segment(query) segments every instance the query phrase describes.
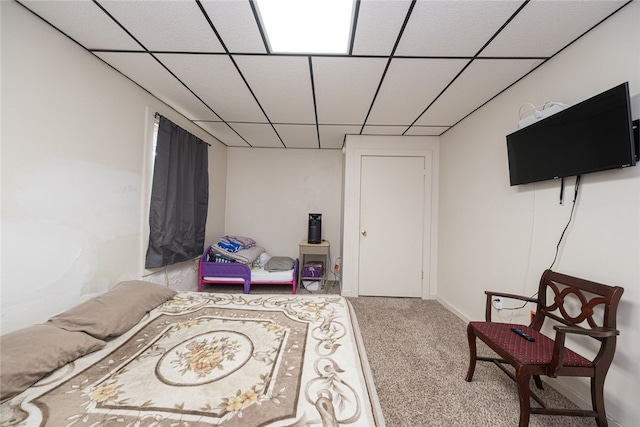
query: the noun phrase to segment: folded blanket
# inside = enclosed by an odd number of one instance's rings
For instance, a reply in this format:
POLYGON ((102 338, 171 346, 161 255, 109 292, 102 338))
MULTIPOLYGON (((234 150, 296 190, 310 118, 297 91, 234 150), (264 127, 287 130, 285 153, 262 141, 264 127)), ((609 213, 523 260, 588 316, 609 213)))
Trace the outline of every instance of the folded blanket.
POLYGON ((264 252, 264 248, 258 246, 254 246, 250 248, 238 250, 237 252, 230 252, 221 247, 217 244, 211 246, 211 252, 221 255, 234 260, 238 262, 246 264, 250 264, 254 262, 257 257, 263 252, 264 252))
POLYGON ((244 249, 248 249, 256 245, 256 242, 252 239, 248 237, 240 236, 224 236, 217 242, 218 246, 229 252, 234 253, 238 251, 244 249))
POLYGON ((231 235, 225 237, 231 241, 232 241, 237 243, 245 248, 247 248, 255 246, 256 242, 251 238, 243 236, 231 235))
POLYGON ((242 247, 239 243, 222 238, 217 242, 218 246, 229 252, 234 253, 241 249, 242 247))

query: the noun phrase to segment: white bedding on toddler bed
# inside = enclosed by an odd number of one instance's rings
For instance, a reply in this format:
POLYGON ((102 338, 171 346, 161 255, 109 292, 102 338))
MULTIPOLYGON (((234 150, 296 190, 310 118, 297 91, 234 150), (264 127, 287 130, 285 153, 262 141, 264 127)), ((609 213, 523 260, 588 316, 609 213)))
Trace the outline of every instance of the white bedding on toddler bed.
MULTIPOLYGON (((286 282, 291 282, 293 279, 293 274, 294 270, 278 271, 267 271, 262 268, 253 268, 251 271, 251 283, 263 283, 286 282)), ((243 283, 243 278, 223 277, 207 276, 203 278, 206 281, 215 281, 234 282, 243 283)))

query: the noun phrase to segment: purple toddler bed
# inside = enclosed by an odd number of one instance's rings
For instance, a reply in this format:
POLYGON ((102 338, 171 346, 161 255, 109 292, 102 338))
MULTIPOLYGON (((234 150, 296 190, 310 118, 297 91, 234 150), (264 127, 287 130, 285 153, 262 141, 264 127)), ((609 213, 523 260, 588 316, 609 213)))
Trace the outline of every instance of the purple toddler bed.
POLYGON ((243 284, 245 294, 249 294, 251 285, 254 284, 286 284, 292 286, 292 294, 296 294, 297 286, 298 266, 299 262, 297 258, 294 261, 294 269, 285 271, 274 271, 270 272, 263 269, 252 269, 249 265, 239 262, 216 262, 216 260, 211 258, 211 245, 204 250, 199 265, 199 276, 198 291, 202 292, 204 284, 243 284))

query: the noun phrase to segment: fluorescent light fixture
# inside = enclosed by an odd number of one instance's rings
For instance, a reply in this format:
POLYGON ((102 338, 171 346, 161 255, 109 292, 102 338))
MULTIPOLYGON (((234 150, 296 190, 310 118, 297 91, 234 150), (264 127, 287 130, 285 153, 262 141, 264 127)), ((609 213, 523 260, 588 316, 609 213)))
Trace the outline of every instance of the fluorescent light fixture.
POLYGON ((256 0, 263 27, 272 52, 277 53, 311 53, 344 54, 348 52, 349 40, 352 24, 354 0, 256 0))

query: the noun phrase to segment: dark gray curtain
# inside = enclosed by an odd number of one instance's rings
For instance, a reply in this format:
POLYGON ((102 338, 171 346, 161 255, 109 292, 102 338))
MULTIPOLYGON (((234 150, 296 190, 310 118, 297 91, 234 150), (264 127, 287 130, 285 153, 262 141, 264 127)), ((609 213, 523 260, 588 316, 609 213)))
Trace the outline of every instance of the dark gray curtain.
POLYGON ((208 144, 181 128, 164 117, 160 116, 156 148, 149 220, 150 229, 149 244, 146 256, 145 268, 160 267, 195 258, 201 254, 204 248, 205 225, 207 216, 208 198, 208 144))

